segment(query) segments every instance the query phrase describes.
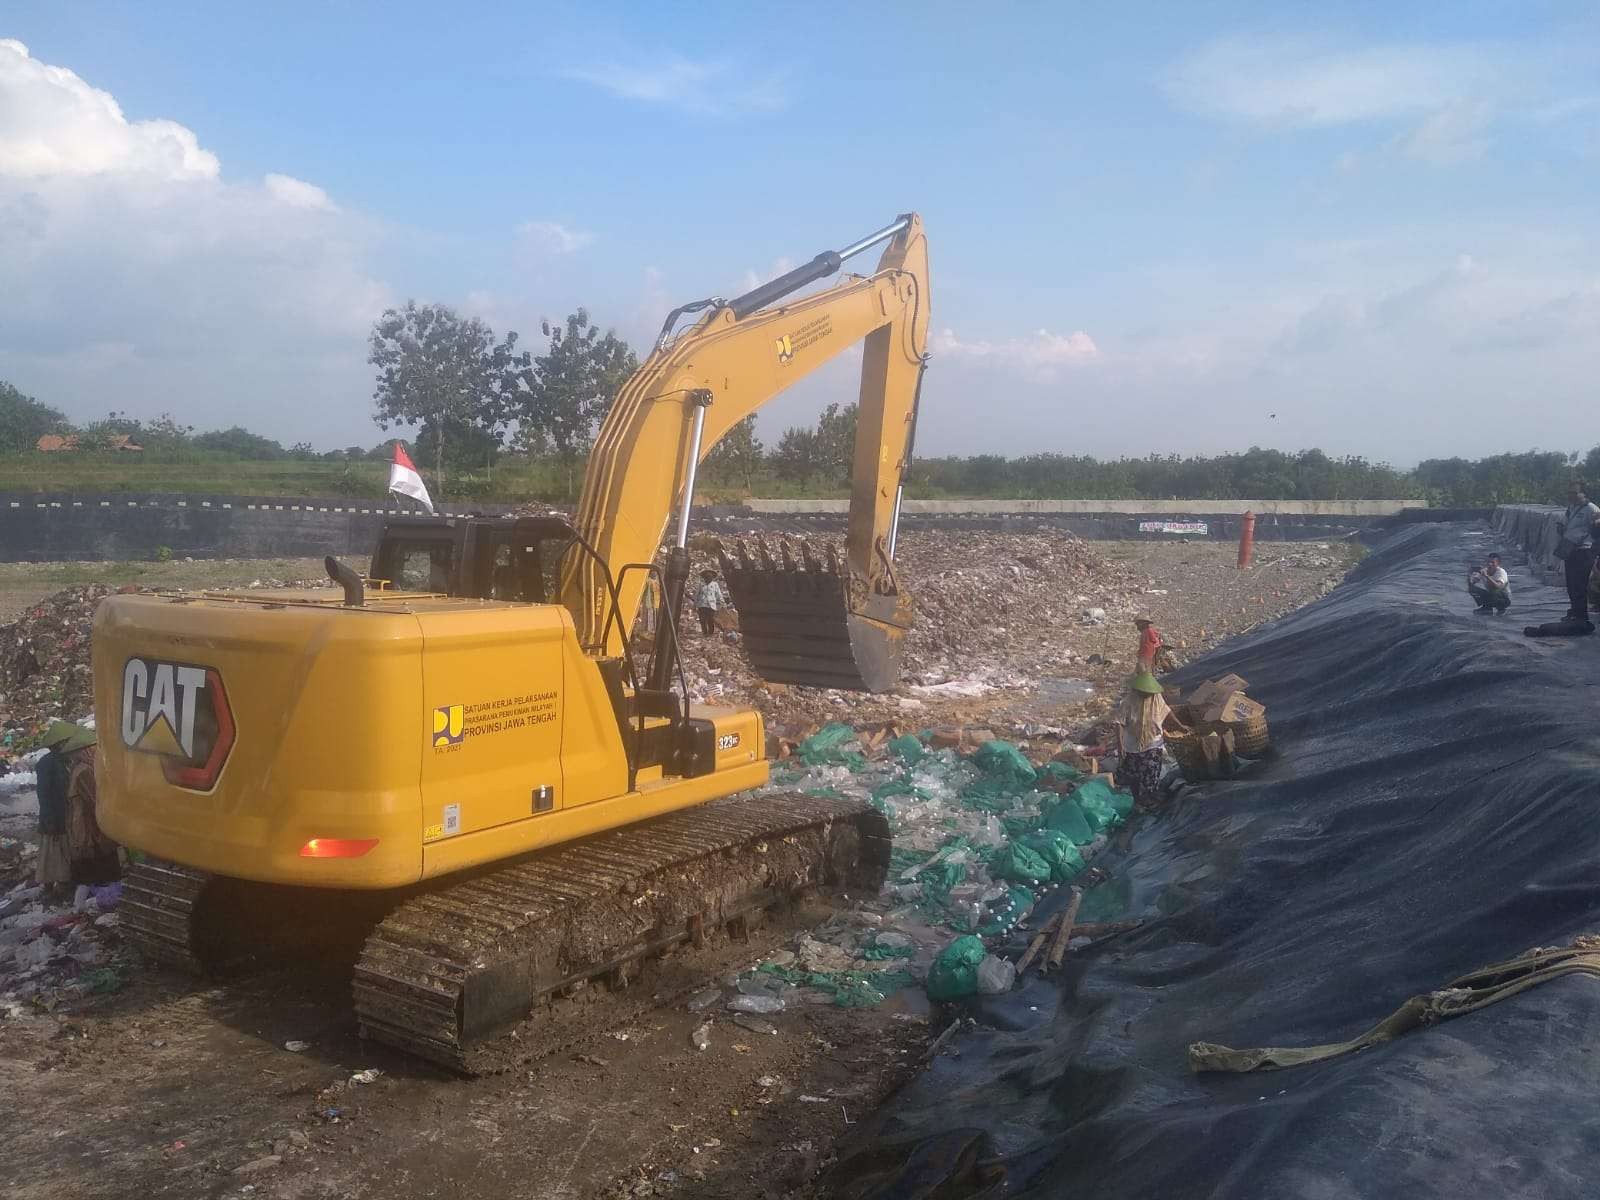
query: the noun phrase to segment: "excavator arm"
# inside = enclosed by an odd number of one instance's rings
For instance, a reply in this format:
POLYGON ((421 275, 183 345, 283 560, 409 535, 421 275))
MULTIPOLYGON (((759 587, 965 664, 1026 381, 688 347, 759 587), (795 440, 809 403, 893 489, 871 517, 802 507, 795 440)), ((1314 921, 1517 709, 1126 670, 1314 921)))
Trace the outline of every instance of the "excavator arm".
MULTIPOLYGON (((581 640, 592 653, 615 656, 638 608, 646 574, 627 565, 652 562, 675 509, 679 516, 665 584, 674 612, 680 611, 687 568, 687 528, 697 466, 731 428, 792 384, 864 341, 845 562, 808 555, 798 564, 744 551, 723 560, 751 661, 766 679, 878 690, 895 686, 900 644, 911 621, 911 600, 898 586, 891 561, 901 482, 910 459, 930 313, 926 242, 919 217, 912 213, 843 250, 829 252, 733 301, 707 300, 675 310, 651 354, 619 393, 598 435, 586 472, 575 525, 617 578, 621 626, 609 621, 610 593, 597 560, 572 560, 563 579, 563 598, 575 615, 581 640), (794 300, 786 299, 810 283, 837 272, 843 260, 887 240, 876 272, 794 300), (672 325, 685 311, 705 314, 675 338, 672 325)), ((664 657, 658 650, 652 686, 666 686, 664 657)))

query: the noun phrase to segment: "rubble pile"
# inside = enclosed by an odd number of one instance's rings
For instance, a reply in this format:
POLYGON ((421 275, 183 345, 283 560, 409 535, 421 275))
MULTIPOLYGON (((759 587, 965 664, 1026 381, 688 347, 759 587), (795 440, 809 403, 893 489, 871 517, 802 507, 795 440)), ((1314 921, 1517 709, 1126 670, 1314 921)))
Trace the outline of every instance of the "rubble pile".
POLYGON ((92 678, 90 664, 90 633, 96 605, 113 590, 103 585, 83 585, 59 592, 26 609, 14 623, 0 627, 0 762, 18 747, 24 747, 53 720, 81 718, 92 711, 92 678))
POLYGON ((1095 628, 1126 621, 1142 610, 1142 598, 1154 582, 1124 565, 1104 560, 1087 541, 1059 531, 1029 534, 930 531, 907 536, 902 540, 898 564, 916 601, 917 620, 907 638, 903 661, 904 678, 909 686, 935 686, 968 678, 1000 687, 1020 676, 1036 676, 1041 662, 1061 669, 1087 662, 1088 655, 1060 647, 1061 628, 1095 628))
MULTIPOLYGON (((1353 560, 1347 552, 1325 545, 1259 553, 1256 570, 1238 571, 1230 545, 1172 543, 1094 545, 1060 530, 1028 532, 916 530, 902 535, 897 562, 902 582, 915 599, 915 620, 904 647, 901 684, 895 693, 878 695, 765 683, 753 674, 741 645, 734 613, 715 635, 700 636, 691 614, 683 620, 684 672, 692 699, 758 707, 771 731, 796 742, 829 721, 846 720, 860 727, 986 726, 1012 737, 1060 736, 1106 715, 1134 664, 1134 615, 1152 617, 1176 665, 1332 590, 1353 560)), ((717 569, 714 541, 691 542, 692 570, 717 569)), ((826 541, 812 537, 819 558, 827 555, 826 541)))
MULTIPOLYGON (((1025 533, 970 531, 914 531, 902 535, 896 564, 903 584, 914 595, 916 617, 903 651, 901 687, 891 696, 764 684, 749 667, 736 627, 703 638, 684 621, 685 674, 694 699, 753 705, 761 709, 772 727, 800 733, 841 715, 859 724, 879 720, 961 720, 996 699, 1014 700, 1032 693, 1049 677, 1069 674, 1103 682, 1114 677, 1106 651, 1128 639, 1125 627, 1153 593, 1154 580, 1129 566, 1106 560, 1085 540, 1056 530, 1025 533)), ((719 566, 710 540, 692 548, 692 574, 719 566)), ((1090 688, 1075 697, 1080 703, 1096 695, 1090 688)), ((826 556, 823 539, 810 540, 826 556)))
POLYGON ((22 881, 14 884, 0 899, 0 1015, 16 1020, 30 1012, 48 1012, 88 996, 119 991, 137 959, 118 936, 120 884, 79 888, 70 900, 53 904, 40 885, 22 881))

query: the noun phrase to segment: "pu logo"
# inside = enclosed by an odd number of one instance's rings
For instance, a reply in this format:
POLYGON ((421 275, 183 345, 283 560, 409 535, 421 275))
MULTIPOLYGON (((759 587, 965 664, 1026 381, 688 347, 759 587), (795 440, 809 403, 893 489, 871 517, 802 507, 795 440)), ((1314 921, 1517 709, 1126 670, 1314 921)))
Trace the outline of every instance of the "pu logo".
POLYGON ((234 720, 220 674, 211 667, 134 657, 126 661, 122 682, 120 733, 124 745, 132 751, 157 755, 168 782, 193 790, 209 791, 215 784, 235 740, 234 720))
POLYGON ((779 363, 787 363, 792 360, 794 353, 793 343, 791 335, 786 334, 776 339, 776 346, 779 363))
POLYGON ((434 708, 432 744, 437 749, 461 743, 464 736, 464 705, 452 705, 434 708))

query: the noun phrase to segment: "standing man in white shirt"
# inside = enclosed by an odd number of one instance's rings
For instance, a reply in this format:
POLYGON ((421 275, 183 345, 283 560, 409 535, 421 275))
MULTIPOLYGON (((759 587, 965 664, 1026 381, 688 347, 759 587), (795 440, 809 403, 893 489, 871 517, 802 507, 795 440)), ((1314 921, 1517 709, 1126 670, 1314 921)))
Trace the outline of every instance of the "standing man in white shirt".
POLYGON ((697 592, 696 607, 703 636, 708 636, 715 632, 717 615, 720 610, 727 605, 727 600, 714 571, 705 569, 701 574, 702 583, 697 592))
POLYGON ((1564 519, 1557 527, 1560 535, 1555 556, 1563 561, 1570 604, 1566 620, 1581 622, 1588 619, 1587 587, 1595 560, 1594 539, 1594 524, 1600 517, 1600 509, 1588 499, 1582 481, 1574 481, 1570 485, 1568 498, 1569 502, 1564 519))
POLYGON ((1502 615, 1510 605, 1509 576, 1501 564, 1498 554, 1490 554, 1484 567, 1471 573, 1468 583, 1468 591, 1477 603, 1479 613, 1494 612, 1502 615))

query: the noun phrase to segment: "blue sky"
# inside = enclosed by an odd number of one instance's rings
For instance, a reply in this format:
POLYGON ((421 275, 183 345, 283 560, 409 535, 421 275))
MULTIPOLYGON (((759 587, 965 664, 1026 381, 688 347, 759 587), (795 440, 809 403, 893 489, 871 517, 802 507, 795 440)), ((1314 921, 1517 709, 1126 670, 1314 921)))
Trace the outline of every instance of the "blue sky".
MULTIPOLYGON (((536 342, 539 321, 583 304, 643 349, 668 308, 681 300, 737 289, 917 208, 930 232, 935 332, 919 449, 926 453, 1067 451, 1105 455, 1313 446, 1393 461, 1531 447, 1587 450, 1600 337, 1600 18, 1592 4, 1284 5, 962 6, 619 6, 74 4, 21 0, 1 17, 0 152, 0 376, 82 418, 116 407, 332 445, 375 441, 363 334, 382 307, 409 297, 453 303, 536 342)), ((844 361, 765 413, 768 436, 854 390, 844 361)))

